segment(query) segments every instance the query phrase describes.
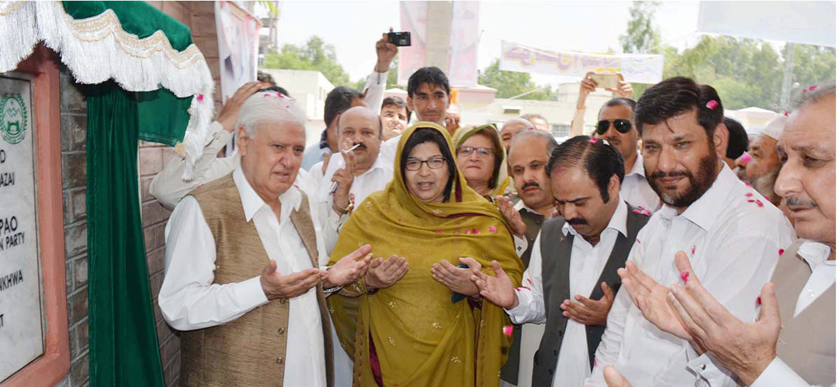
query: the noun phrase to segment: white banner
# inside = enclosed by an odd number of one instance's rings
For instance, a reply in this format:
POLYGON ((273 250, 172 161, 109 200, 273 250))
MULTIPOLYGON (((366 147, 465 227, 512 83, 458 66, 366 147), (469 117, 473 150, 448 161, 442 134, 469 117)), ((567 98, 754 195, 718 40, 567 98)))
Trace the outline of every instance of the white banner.
POLYGON ((479 2, 473 1, 454 1, 453 6, 451 32, 451 44, 450 67, 448 74, 449 80, 452 87, 471 87, 478 84, 477 56, 480 30, 479 29, 479 2))
POLYGON ((232 96, 239 87, 248 82, 255 81, 257 72, 259 35, 261 23, 253 16, 233 2, 216 1, 215 8, 216 29, 218 40, 222 103, 226 103, 227 99, 232 96))
POLYGON ((835 47, 835 35, 837 30, 835 26, 835 1, 830 1, 701 1, 698 20, 698 32, 723 34, 738 37, 785 41, 790 42, 835 47))
POLYGON ((502 49, 500 57, 500 70, 540 74, 550 74, 571 77, 584 77, 587 72, 592 71, 598 73, 621 73, 627 82, 653 84, 662 81, 664 61, 663 55, 627 54, 614 55, 585 53, 568 51, 553 51, 530 47, 510 42, 502 41, 502 49))

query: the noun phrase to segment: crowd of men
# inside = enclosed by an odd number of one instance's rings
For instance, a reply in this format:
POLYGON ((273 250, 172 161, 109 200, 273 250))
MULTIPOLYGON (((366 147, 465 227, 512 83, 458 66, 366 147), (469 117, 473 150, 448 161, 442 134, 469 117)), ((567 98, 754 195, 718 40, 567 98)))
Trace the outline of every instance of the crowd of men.
MULTIPOLYGON (((835 386, 835 83, 809 86, 793 108, 750 137, 738 121, 725 117, 723 103, 714 88, 678 76, 652 86, 635 102, 630 84, 623 81, 600 111, 592 136, 576 136, 558 145, 543 116, 529 115, 507 121, 499 130, 512 184, 492 200, 508 224, 525 271, 522 284, 515 284, 499 265, 481 269, 464 268, 482 300, 503 308, 515 326, 506 333, 512 340, 505 365, 487 385, 594 387, 747 386, 835 386)), ((382 95, 396 47, 382 39, 375 44, 378 60, 363 92, 342 86, 330 91, 325 103, 324 128, 319 142, 305 148, 305 117, 285 90, 259 81, 242 86, 221 110, 191 181, 181 180, 185 160, 174 159, 153 181, 149 192, 174 211, 166 228, 166 273, 158 301, 165 320, 181 333, 183 353, 181 380, 184 385, 352 386, 353 360, 337 339, 325 298, 363 277, 386 278, 406 269, 405 262, 375 260, 366 244, 326 268, 341 229, 356 207, 393 180, 399 136, 414 121, 442 125, 452 134, 472 123, 460 121, 459 108, 450 103, 451 88, 444 73, 436 67, 419 68, 409 79, 406 100, 382 95), (234 157, 216 157, 235 135, 238 151, 234 157)), ((597 87, 588 75, 583 81, 573 126, 582 126, 586 95, 597 87)))

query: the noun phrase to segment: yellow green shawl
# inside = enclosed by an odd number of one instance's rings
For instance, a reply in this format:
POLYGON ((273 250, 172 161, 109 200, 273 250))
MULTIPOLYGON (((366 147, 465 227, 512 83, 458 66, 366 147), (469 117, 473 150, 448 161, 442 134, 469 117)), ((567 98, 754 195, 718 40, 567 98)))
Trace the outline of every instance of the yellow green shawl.
MULTIPOLYGON (((500 165, 495 167, 496 172, 494 176, 495 185, 487 196, 492 199, 498 195, 503 195, 510 183, 510 179, 508 175, 507 155, 499 132, 494 124, 487 124, 479 126, 468 126, 459 128, 453 135, 453 140, 454 150, 459 148, 469 137, 479 132, 486 134, 491 138, 495 151, 502 155, 500 165)), ((456 156, 456 152, 452 152, 456 156)))
POLYGON ((492 259, 497 260, 517 285, 521 281, 523 266, 515 252, 511 235, 503 217, 494 205, 486 201, 470 188, 457 170, 449 203, 424 203, 412 196, 407 189, 401 173, 400 162, 404 145, 417 128, 433 128, 444 135, 450 148, 450 138, 444 128, 433 123, 419 122, 401 135, 395 160, 394 177, 384 190, 374 193, 358 206, 342 229, 332 256, 332 263, 364 244, 372 244, 374 256, 387 258, 393 254, 407 258, 409 272, 393 286, 368 295, 362 280, 353 288, 362 295, 352 298, 346 292, 329 296, 329 305, 341 342, 354 359, 354 386, 376 386, 369 362, 370 337, 373 339, 385 386, 498 386, 500 369, 505 361, 510 339, 503 335, 502 327, 510 321, 502 309, 484 300, 480 309, 470 307, 468 299, 453 303, 451 290, 432 278, 430 271, 432 265, 444 259, 457 266, 459 257, 472 257, 481 263, 484 271, 493 275, 490 265, 492 259))

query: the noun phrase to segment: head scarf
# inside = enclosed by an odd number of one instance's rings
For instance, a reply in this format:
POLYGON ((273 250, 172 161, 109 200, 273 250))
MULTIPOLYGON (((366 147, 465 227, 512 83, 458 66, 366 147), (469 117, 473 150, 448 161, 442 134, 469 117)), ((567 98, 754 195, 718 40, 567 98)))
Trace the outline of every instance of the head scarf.
MULTIPOLYGON (((415 385, 498 386, 499 370, 505 360, 503 347, 510 345, 501 328, 509 322, 504 310, 484 300, 481 308, 472 308, 467 300, 452 302, 452 290, 431 278, 430 267, 444 259, 458 266, 460 257, 472 257, 482 265, 483 271, 493 275, 490 265, 491 260, 497 260, 515 284, 519 284, 523 270, 522 263, 515 252, 511 235, 503 217, 494 205, 485 200, 469 187, 457 169, 449 202, 423 202, 409 192, 400 167, 401 159, 409 155, 401 154, 407 141, 418 128, 430 128, 442 134, 453 154, 450 138, 445 129, 437 124, 420 121, 401 135, 395 160, 394 177, 384 190, 372 194, 358 206, 342 229, 331 259, 332 264, 364 244, 371 244, 374 256, 387 258, 393 255, 405 257, 410 267, 406 275, 391 287, 382 289, 372 295, 350 298, 346 292, 329 297, 329 303, 336 329, 345 348, 355 359, 355 385, 376 386, 369 363, 369 338, 373 339, 382 372, 384 385, 415 385)), ((354 288, 360 295, 366 292, 362 279, 354 288)))
POLYGON ((495 124, 487 124, 479 126, 470 126, 462 127, 455 132, 453 137, 454 151, 454 155, 457 155, 456 150, 470 137, 478 133, 486 134, 492 141, 495 153, 502 155, 499 165, 495 165, 495 170, 493 176, 494 186, 487 196, 491 198, 505 193, 506 189, 510 182, 508 175, 507 157, 500 133, 495 124))

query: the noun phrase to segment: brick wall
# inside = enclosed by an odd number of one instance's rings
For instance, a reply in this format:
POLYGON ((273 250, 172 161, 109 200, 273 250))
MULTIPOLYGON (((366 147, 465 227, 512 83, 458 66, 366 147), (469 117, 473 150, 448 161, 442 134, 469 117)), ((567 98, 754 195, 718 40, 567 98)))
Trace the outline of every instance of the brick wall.
POLYGON ((66 277, 71 368, 68 376, 59 386, 87 386, 89 377, 88 368, 88 301, 87 268, 86 176, 86 148, 87 106, 85 98, 73 82, 73 78, 63 66, 60 75, 60 100, 61 110, 60 119, 62 162, 62 181, 64 216, 64 226, 66 261, 66 277))

